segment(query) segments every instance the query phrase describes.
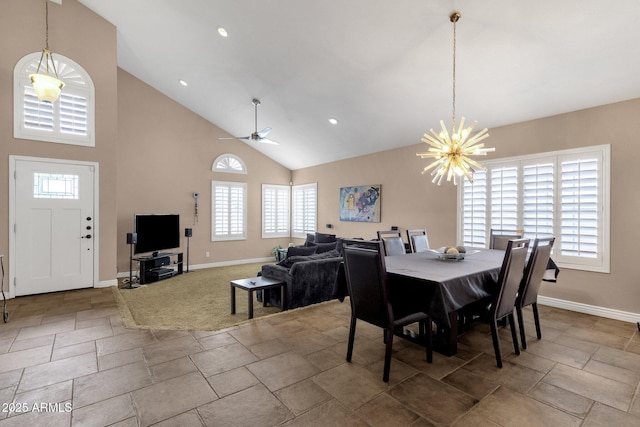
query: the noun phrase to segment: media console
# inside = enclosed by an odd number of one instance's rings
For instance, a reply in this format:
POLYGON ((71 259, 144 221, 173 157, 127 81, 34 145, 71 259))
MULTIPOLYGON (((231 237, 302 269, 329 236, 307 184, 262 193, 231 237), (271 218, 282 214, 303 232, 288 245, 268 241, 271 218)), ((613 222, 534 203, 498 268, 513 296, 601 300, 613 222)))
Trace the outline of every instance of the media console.
POLYGON ((149 283, 169 278, 183 273, 183 253, 155 253, 150 256, 135 257, 133 260, 139 262, 139 274, 140 284, 149 283))

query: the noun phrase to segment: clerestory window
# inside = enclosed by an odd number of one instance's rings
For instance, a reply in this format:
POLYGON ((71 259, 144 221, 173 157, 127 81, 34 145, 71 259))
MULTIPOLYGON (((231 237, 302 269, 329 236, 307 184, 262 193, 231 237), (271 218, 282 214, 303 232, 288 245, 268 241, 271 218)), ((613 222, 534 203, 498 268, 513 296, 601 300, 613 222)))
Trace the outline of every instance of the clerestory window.
POLYGON ((41 55, 41 51, 24 56, 16 65, 14 69, 14 138, 95 147, 95 91, 93 83, 89 75, 81 66, 65 56, 55 53, 54 59, 59 78, 65 83, 59 98, 53 102, 39 100, 36 96, 30 80, 29 75, 36 72, 41 55))

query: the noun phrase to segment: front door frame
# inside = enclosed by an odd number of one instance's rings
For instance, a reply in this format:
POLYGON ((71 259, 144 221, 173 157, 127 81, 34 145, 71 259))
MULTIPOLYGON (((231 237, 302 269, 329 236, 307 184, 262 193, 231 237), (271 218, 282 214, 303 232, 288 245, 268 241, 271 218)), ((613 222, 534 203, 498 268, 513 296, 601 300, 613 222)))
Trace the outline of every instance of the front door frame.
POLYGON ((95 288, 99 282, 99 242, 100 238, 99 227, 99 162, 80 161, 74 160, 24 156, 9 155, 9 220, 8 224, 9 250, 8 298, 15 298, 16 263, 15 259, 16 247, 15 231, 16 217, 16 162, 22 161, 65 164, 72 165, 91 166, 94 168, 93 191, 93 209, 94 225, 93 236, 94 240, 93 261, 93 287, 95 288))

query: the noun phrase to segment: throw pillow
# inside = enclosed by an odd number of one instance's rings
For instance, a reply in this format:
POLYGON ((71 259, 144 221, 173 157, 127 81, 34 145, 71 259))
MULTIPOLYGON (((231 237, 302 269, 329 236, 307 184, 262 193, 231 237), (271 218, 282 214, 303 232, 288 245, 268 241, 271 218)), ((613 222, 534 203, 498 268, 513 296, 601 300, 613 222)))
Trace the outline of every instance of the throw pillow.
POLYGON ((317 253, 321 253, 326 252, 337 249, 337 242, 330 242, 328 243, 315 243, 315 247, 317 247, 317 253))
POLYGON ((304 246, 313 246, 313 244, 315 240, 315 234, 309 233, 307 233, 307 235, 306 239, 304 243, 304 246))
POLYGON ((313 254, 317 252, 317 247, 315 246, 292 246, 288 248, 286 258, 288 258, 294 256, 305 256, 313 254))
POLYGON ((321 233, 316 232, 315 235, 315 241, 314 241, 316 244, 321 243, 328 243, 335 242, 336 240, 336 236, 335 234, 331 234, 321 233))

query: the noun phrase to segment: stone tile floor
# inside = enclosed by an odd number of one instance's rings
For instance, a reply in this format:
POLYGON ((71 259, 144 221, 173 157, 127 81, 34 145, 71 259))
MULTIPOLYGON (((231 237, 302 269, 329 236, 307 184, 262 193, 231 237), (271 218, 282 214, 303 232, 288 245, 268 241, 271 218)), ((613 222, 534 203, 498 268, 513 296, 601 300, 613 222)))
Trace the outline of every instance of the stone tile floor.
MULTIPOLYGON (((425 362, 423 348, 396 338, 389 384, 381 381, 384 349, 380 330, 359 321, 352 364, 345 361, 350 309, 348 303, 331 302, 255 320, 221 331, 174 331, 125 329, 109 289, 90 289, 18 298, 9 301, 10 320, 0 327, 0 426, 253 426, 421 426, 444 425, 467 426, 640 426, 640 340, 637 325, 541 306, 543 340, 529 339, 529 347, 519 356, 513 355, 508 330, 500 331, 506 361, 503 369, 496 368, 488 326, 479 324, 460 338, 460 352, 452 358, 435 353, 432 365, 425 362)), ((527 311, 527 334, 534 332, 531 312, 527 311)))

